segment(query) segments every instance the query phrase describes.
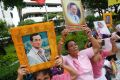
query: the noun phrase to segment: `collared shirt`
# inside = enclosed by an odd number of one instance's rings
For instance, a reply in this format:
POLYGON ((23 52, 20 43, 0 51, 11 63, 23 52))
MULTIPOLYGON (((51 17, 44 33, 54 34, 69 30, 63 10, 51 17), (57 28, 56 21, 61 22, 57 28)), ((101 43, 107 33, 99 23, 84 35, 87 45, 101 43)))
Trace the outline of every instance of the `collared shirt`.
POLYGON ((75 15, 71 13, 68 13, 68 16, 73 23, 75 24, 79 24, 80 22, 80 17, 79 19, 78 15, 75 15))
POLYGON ((68 65, 75 69, 78 73, 79 75, 77 79, 78 80, 94 80, 93 75, 92 66, 90 61, 90 57, 91 59, 94 54, 93 49, 91 48, 87 48, 89 49, 81 50, 78 54, 78 59, 75 60, 78 60, 80 68, 80 71, 78 71, 78 70, 75 66, 73 62, 74 59, 76 59, 70 56, 71 55, 63 56, 64 64, 68 65))
MULTIPOLYGON (((34 48, 33 46, 32 48, 28 54, 27 55, 30 66, 34 65, 45 62, 39 55, 38 52, 39 50, 34 48)), ((41 55, 43 55, 47 62, 47 59, 44 52, 45 52, 45 50, 41 48, 40 51, 41 51, 41 55)))

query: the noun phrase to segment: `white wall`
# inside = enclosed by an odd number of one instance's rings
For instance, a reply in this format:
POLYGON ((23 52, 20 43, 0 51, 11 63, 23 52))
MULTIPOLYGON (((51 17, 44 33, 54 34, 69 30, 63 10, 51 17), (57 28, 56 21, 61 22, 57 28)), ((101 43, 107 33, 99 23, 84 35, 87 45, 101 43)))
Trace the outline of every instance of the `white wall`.
POLYGON ((13 16, 12 20, 14 25, 17 26, 20 20, 18 13, 18 11, 16 7, 14 7, 14 9, 10 12, 14 15, 13 16))
POLYGON ((31 19, 35 21, 35 22, 39 22, 43 21, 43 18, 45 17, 29 17, 31 18, 27 18, 23 20, 31 19))
POLYGON ((48 7, 47 5, 45 10, 45 6, 41 7, 43 8, 37 7, 26 7, 22 9, 22 13, 24 14, 29 13, 35 13, 36 12, 45 13, 47 9, 47 12, 62 12, 63 11, 61 6, 53 7, 48 7))

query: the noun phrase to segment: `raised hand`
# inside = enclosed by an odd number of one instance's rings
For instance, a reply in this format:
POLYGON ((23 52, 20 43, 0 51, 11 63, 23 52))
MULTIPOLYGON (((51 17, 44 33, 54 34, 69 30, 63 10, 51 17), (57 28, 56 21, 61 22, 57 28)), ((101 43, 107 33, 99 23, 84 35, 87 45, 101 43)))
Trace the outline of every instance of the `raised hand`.
POLYGON ((88 37, 92 37, 92 32, 90 28, 86 25, 82 25, 81 27, 81 31, 82 30, 86 33, 88 37))
POLYGON ((28 74, 28 70, 26 69, 26 65, 21 65, 18 69, 17 73, 18 71, 18 75, 17 80, 23 80, 23 76, 27 74, 28 74))
POLYGON ((68 35, 69 31, 68 29, 65 29, 61 32, 62 36, 62 37, 66 37, 68 35))
POLYGON ((55 59, 55 65, 58 66, 62 66, 63 62, 63 60, 61 56, 57 56, 55 59))

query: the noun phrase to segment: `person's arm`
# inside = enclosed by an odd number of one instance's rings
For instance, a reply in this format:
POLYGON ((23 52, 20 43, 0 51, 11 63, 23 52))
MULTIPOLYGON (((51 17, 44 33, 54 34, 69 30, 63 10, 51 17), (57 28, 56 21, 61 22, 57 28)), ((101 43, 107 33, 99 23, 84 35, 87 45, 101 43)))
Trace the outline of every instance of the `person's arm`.
POLYGON ((64 65, 63 58, 61 56, 57 56, 55 61, 55 65, 58 66, 62 67, 67 70, 70 74, 71 78, 71 80, 76 80, 76 79, 78 76, 78 74, 76 70, 73 70, 75 69, 70 66, 65 64, 64 65))
POLYGON ((83 25, 81 29, 87 34, 89 41, 91 41, 94 53, 95 54, 97 54, 99 52, 100 48, 100 46, 98 42, 92 35, 92 31, 90 30, 91 29, 86 26, 88 25, 83 25))
POLYGON ((78 76, 78 74, 76 70, 75 70, 71 67, 67 65, 63 64, 62 67, 67 70, 70 74, 71 78, 71 80, 76 80, 78 76))
POLYGON ((61 33, 62 34, 61 37, 60 41, 58 43, 58 53, 60 56, 62 49, 62 47, 65 41, 67 34, 68 36, 69 30, 68 29, 64 29, 61 33))
POLYGON ((88 40, 85 44, 84 48, 86 48, 84 49, 88 48, 89 41, 88 40))
POLYGON ((109 56, 114 55, 116 52, 117 54, 118 49, 116 45, 116 41, 115 43, 116 39, 113 35, 110 39, 112 46, 112 50, 110 52, 109 56))
POLYGON ((26 68, 26 65, 22 65, 18 68, 18 72, 17 70, 18 74, 17 79, 15 80, 23 80, 24 75, 28 74, 28 72, 26 68))

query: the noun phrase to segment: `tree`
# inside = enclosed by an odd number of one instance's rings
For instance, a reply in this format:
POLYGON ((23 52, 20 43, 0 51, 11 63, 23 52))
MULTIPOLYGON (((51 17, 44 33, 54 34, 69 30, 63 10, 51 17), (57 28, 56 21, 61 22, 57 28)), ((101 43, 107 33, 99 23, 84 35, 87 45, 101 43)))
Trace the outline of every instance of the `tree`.
POLYGON ((97 13, 98 12, 100 16, 103 14, 103 9, 106 11, 108 7, 108 0, 82 0, 84 7, 91 10, 91 11, 95 11, 95 9, 97 13))
POLYGON ((21 22, 22 18, 22 9, 25 5, 26 4, 22 1, 24 0, 0 0, 1 1, 4 3, 4 6, 6 10, 9 8, 14 8, 15 5, 17 7, 20 19, 21 22))

